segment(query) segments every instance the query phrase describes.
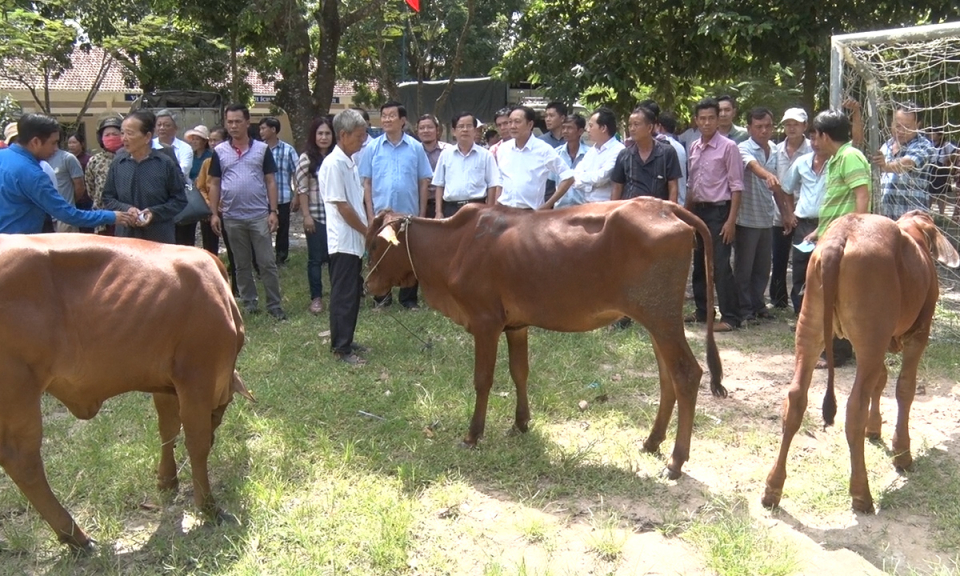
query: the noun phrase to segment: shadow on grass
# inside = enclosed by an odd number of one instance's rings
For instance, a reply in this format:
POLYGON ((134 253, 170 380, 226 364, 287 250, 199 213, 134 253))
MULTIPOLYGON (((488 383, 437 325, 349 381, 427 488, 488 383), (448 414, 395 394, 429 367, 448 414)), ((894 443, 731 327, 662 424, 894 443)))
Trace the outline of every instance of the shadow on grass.
MULTIPOLYGON (((913 446, 914 462, 911 470, 900 473, 895 481, 884 487, 872 486, 878 511, 874 514, 855 513, 856 524, 839 528, 823 528, 807 524, 790 513, 789 509, 777 508, 771 514, 799 532, 805 534, 828 550, 848 549, 860 555, 879 569, 893 573, 907 573, 895 570, 904 560, 894 556, 884 542, 897 541, 897 547, 905 545, 901 540, 909 540, 911 530, 916 530, 925 535, 932 535, 933 546, 947 557, 960 554, 960 466, 956 454, 960 444, 957 437, 953 437, 934 448, 913 446)), ((929 566, 900 566, 908 570, 922 570, 937 566, 932 554, 929 566)), ((891 469, 893 452, 887 442, 876 443, 882 445, 891 469)), ((786 490, 792 480, 788 476, 786 490)))

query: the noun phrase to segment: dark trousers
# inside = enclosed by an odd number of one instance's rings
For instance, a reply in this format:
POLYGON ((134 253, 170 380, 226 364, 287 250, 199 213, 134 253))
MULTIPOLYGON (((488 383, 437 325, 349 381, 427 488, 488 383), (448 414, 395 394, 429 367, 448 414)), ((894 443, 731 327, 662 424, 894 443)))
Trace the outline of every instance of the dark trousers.
POLYGON ((734 276, 737 288, 741 319, 752 319, 766 312, 766 304, 764 298, 764 294, 770 274, 771 228, 753 228, 737 226, 734 244, 735 254, 734 276))
POLYGON ((228 264, 227 266, 231 281, 231 288, 234 296, 239 296, 239 291, 236 274, 236 267, 233 253, 226 228, 223 224, 222 215, 221 216, 221 235, 227 252, 228 264))
POLYGON ((442 214, 445 219, 451 217, 464 206, 469 203, 485 204, 486 199, 480 199, 466 202, 450 202, 444 201, 442 205, 442 214))
MULTIPOLYGON (((804 291, 805 287, 807 267, 812 253, 808 252, 802 252, 794 248, 792 250, 793 266, 793 278, 792 287, 790 295, 795 313, 799 315, 802 305, 804 291)), ((797 228, 794 231, 794 235, 797 239, 797 243, 802 242, 803 238, 818 228, 819 220, 816 218, 798 218, 797 228)))
POLYGON ((190 246, 195 246, 197 223, 193 223, 184 225, 176 225, 175 230, 175 242, 177 245, 190 246))
POLYGON ((435 218, 436 214, 436 208, 435 191, 430 189, 429 194, 429 198, 427 203, 426 218, 435 218))
MULTIPOLYGON (((400 304, 406 307, 418 306, 418 283, 413 286, 408 288, 399 288, 398 295, 400 304)), ((389 291, 387 294, 374 297, 374 302, 378 305, 389 305, 392 301, 392 295, 389 291)))
POLYGON ((331 344, 333 352, 346 355, 351 353, 360 305, 362 293, 361 258, 354 255, 339 253, 330 254, 330 297, 329 301, 331 344))
POLYGON ((276 262, 279 266, 287 262, 289 251, 290 205, 292 204, 288 203, 278 204, 278 227, 276 233, 275 250, 276 262))
POLYGON ((786 235, 783 234, 784 230, 782 226, 773 226, 772 231, 772 268, 769 289, 769 295, 771 303, 775 308, 786 308, 788 304, 788 294, 786 276, 793 243, 794 231, 786 235))
POLYGON ((211 226, 209 220, 202 220, 200 224, 202 243, 203 248, 214 255, 219 255, 219 237, 216 235, 211 226))
POLYGON ((322 276, 322 267, 323 263, 330 263, 330 256, 328 253, 328 247, 326 230, 325 226, 320 225, 315 233, 306 233, 306 240, 308 252, 307 274, 311 300, 323 297, 322 276))
MULTIPOLYGON (((737 292, 730 261, 732 246, 724 243, 719 234, 729 215, 730 207, 729 202, 716 204, 698 203, 694 205, 693 211, 707 226, 710 231, 713 242, 714 268, 714 279, 722 321, 726 322, 733 326, 739 326, 741 322, 737 292)), ((704 261, 704 247, 698 235, 694 258, 692 282, 696 307, 696 316, 700 319, 705 319, 708 313, 713 314, 713 310, 706 311, 706 277, 704 261)))

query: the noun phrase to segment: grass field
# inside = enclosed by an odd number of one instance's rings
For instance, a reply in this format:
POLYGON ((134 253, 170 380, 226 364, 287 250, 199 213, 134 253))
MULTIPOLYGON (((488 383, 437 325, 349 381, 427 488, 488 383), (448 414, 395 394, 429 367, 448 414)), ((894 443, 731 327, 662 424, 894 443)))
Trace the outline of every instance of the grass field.
MULTIPOLYGON (((242 521, 239 526, 204 526, 192 504, 189 463, 182 466, 180 493, 171 498, 156 491, 154 473, 160 448, 150 396, 134 392, 107 402, 98 418, 80 423, 52 398, 46 398, 44 458, 52 487, 77 520, 101 545, 97 556, 77 558, 67 552, 7 477, 0 473, 0 574, 417 574, 548 575, 583 574, 827 574, 877 570, 893 574, 955 574, 960 550, 960 470, 956 453, 960 422, 955 344, 934 341, 921 367, 926 396, 918 396, 913 415, 914 471, 902 477, 894 472, 888 449, 895 413, 891 388, 885 394, 883 444, 867 444, 867 460, 878 516, 854 516, 847 497, 848 457, 842 422, 824 432, 817 410, 823 391, 821 374, 812 389, 808 417, 792 449, 782 510, 769 512, 758 506, 763 481, 779 445, 779 408, 792 373, 792 338, 788 318, 718 337, 730 398, 718 401, 701 388, 690 461, 679 482, 660 479, 663 457, 639 451, 657 409, 658 379, 651 344, 641 328, 567 335, 531 329, 531 431, 511 436, 515 398, 502 343, 484 441, 478 451, 458 448, 473 408, 472 341, 464 331, 433 310, 374 313, 363 303, 357 340, 371 348, 368 365, 357 369, 333 361, 326 338, 327 318, 308 315, 304 252, 295 252, 281 276, 290 322, 278 323, 265 314, 247 319, 247 342, 238 367, 258 403, 236 398, 217 434, 210 467, 216 498, 242 521)), ((687 336, 703 366, 703 329, 691 328, 687 336)), ((844 403, 853 371, 839 370, 838 398, 844 403)), ((672 434, 662 448, 672 449, 672 434)))

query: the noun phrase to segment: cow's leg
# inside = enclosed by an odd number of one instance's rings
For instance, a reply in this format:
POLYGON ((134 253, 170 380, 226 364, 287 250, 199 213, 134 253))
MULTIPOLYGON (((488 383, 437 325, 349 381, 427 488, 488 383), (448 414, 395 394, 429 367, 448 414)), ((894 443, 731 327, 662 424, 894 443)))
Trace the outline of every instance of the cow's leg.
POLYGON ((919 363, 927 344, 928 332, 916 334, 904 342, 902 361, 902 366, 897 380, 896 395, 898 406, 898 417, 892 444, 894 455, 894 464, 898 471, 909 470, 912 466, 912 460, 909 430, 909 415, 916 391, 916 376, 919 363))
POLYGON ((180 432, 181 424, 179 412, 180 408, 177 396, 173 394, 153 394, 153 398, 158 417, 158 423, 161 443, 160 458, 157 474, 159 490, 177 490, 179 484, 177 476, 177 468, 174 451, 176 439, 180 432))
POLYGON ((809 387, 820 352, 824 349, 824 342, 822 324, 815 321, 816 315, 821 313, 821 295, 815 291, 806 299, 797 328, 795 373, 782 409, 782 438, 777 460, 767 476, 764 493, 761 500, 762 505, 769 508, 779 505, 786 477, 786 463, 792 440, 800 427, 807 407, 809 387))
POLYGON ((657 357, 661 383, 661 404, 651 433, 644 445, 646 450, 662 441, 669 423, 673 402, 677 403, 678 421, 677 436, 672 454, 668 460, 664 475, 671 479, 678 479, 682 472, 682 466, 689 458, 696 402, 699 386, 703 371, 697 362, 685 338, 679 317, 675 322, 670 322, 670 329, 650 330, 657 357))
MULTIPOLYGON (((0 465, 55 533, 60 542, 80 550, 91 552, 95 549, 95 544, 80 528, 54 495, 47 480, 41 458, 42 424, 39 383, 35 382, 15 386, 11 385, 10 373, 6 373, 4 386, 0 386, 0 465)), ((25 369, 19 384, 27 381, 29 377, 25 369)))
MULTIPOLYGON (((208 466, 208 460, 211 449, 213 429, 212 422, 212 411, 209 405, 209 400, 195 395, 191 396, 183 393, 187 386, 179 386, 178 393, 185 445, 191 462, 195 504, 208 519, 217 523, 226 522, 236 522, 235 518, 222 510, 217 505, 210 489, 208 466)), ((211 381, 216 377, 211 375, 211 381)))
POLYGON ((882 416, 880 412, 880 401, 887 382, 887 371, 885 365, 880 377, 880 381, 876 385, 871 395, 869 412, 865 432, 865 436, 872 441, 879 441, 881 437, 882 421, 882 416))
POLYGON ((855 346, 857 357, 857 375, 847 403, 845 429, 851 460, 850 492, 854 509, 861 512, 870 513, 874 510, 868 482, 865 460, 865 427, 867 420, 870 401, 875 387, 883 380, 886 369, 883 363, 886 347, 885 342, 874 346, 867 345, 855 346))
POLYGON ((529 371, 528 342, 528 328, 512 330, 507 330, 506 334, 508 346, 510 373, 515 385, 517 398, 515 420, 515 429, 523 433, 527 432, 530 419, 530 410, 528 400, 527 384, 529 371))
POLYGON ((666 436, 667 431, 676 401, 676 386, 669 368, 665 365, 663 353, 660 349, 657 338, 652 338, 655 356, 657 360, 660 384, 660 399, 657 414, 649 435, 643 444, 644 451, 651 453, 657 453, 666 436))
POLYGON ((474 384, 476 394, 475 407, 468 432, 462 443, 465 447, 474 448, 483 435, 489 395, 492 385, 500 330, 475 330, 474 334, 475 346, 475 361, 474 384))

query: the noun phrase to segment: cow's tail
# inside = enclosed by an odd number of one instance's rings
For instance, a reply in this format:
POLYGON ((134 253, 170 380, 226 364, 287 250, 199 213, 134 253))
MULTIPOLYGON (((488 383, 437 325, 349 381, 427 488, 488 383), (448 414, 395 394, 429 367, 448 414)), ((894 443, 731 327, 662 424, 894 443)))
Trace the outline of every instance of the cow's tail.
POLYGON ((714 304, 713 300, 714 290, 714 269, 712 239, 709 229, 703 221, 694 214, 679 206, 675 212, 679 219, 693 227, 699 235, 704 245, 705 282, 707 287, 706 294, 706 340, 707 364, 711 375, 710 384, 711 393, 716 397, 725 398, 728 393, 722 384, 723 372, 714 334, 714 304))
POLYGON ((834 383, 835 375, 833 349, 832 345, 834 334, 833 319, 838 292, 840 265, 846 241, 841 241, 837 243, 825 245, 819 255, 819 261, 823 300, 823 329, 824 347, 828 374, 827 387, 822 407, 822 414, 826 426, 833 426, 837 410, 837 404, 834 383))

